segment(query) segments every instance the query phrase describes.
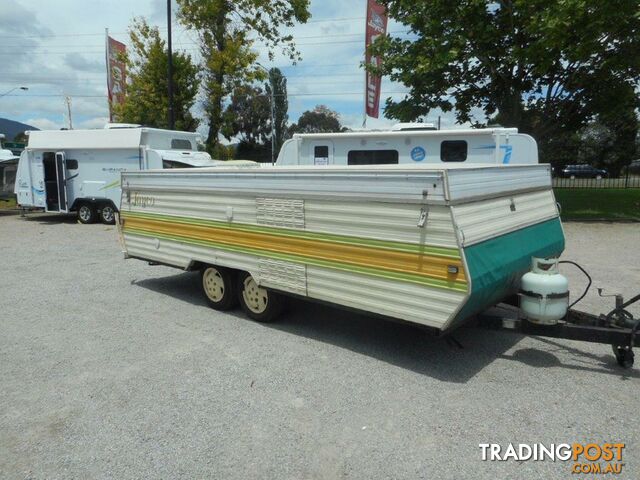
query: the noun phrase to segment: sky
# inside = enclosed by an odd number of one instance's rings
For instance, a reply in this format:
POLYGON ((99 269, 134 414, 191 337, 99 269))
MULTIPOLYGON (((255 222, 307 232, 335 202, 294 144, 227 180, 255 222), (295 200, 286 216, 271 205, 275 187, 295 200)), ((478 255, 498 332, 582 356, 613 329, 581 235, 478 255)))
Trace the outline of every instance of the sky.
MULTIPOLYGON (((16 87, 27 86, 29 91, 16 90, 0 98, 0 116, 29 124, 41 129, 56 129, 69 126, 65 97, 70 96, 73 128, 102 128, 108 120, 105 56, 105 28, 117 40, 128 43, 127 30, 134 16, 144 16, 150 24, 157 25, 164 37, 166 33, 166 0, 0 0, 0 95, 16 87)), ((342 124, 352 128, 362 128, 364 73, 359 63, 363 60, 366 0, 311 0, 310 8, 312 15, 309 23, 282 31, 292 34, 303 59, 296 65, 280 54, 271 62, 266 51, 257 46, 261 64, 268 68, 274 66, 280 68, 288 79, 289 107, 289 122, 296 122, 302 112, 322 103, 339 113, 342 124)), ((387 128, 396 121, 384 118, 384 98, 402 99, 407 88, 383 77, 380 119, 368 118, 367 128, 387 128)), ((174 50, 184 50, 197 57, 197 36, 176 22, 174 5, 173 36, 174 50)), ((407 37, 407 27, 389 20, 388 32, 395 36, 407 37)), ((442 114, 443 128, 454 126, 453 113, 442 114)), ((426 120, 435 122, 440 112, 434 111, 426 120)), ((200 117, 201 110, 198 103, 193 112, 200 117)))

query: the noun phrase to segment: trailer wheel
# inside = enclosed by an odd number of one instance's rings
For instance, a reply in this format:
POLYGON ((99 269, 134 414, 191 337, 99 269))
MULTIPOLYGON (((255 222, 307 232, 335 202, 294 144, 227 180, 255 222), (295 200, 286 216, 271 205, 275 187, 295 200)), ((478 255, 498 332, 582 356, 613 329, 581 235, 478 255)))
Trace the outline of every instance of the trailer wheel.
POLYGON ((631 368, 634 364, 634 358, 635 356, 633 351, 627 347, 613 345, 613 350, 617 363, 622 367, 626 369, 631 368))
POLYGON ((115 209, 112 205, 108 204, 103 204, 101 208, 100 216, 102 223, 106 224, 111 225, 115 224, 115 209))
POLYGON ((86 224, 90 224, 95 222, 97 214, 94 206, 89 203, 81 203, 77 209, 77 216, 80 223, 86 224))
POLYGON ((237 305, 236 283, 232 271, 221 267, 213 266, 206 266, 201 271, 201 285, 205 298, 210 306, 215 309, 223 311, 231 309, 237 305))
POLYGON ((249 318, 259 322, 270 322, 275 320, 283 311, 285 300, 283 296, 258 285, 250 274, 246 273, 239 274, 238 285, 238 297, 242 308, 249 318))

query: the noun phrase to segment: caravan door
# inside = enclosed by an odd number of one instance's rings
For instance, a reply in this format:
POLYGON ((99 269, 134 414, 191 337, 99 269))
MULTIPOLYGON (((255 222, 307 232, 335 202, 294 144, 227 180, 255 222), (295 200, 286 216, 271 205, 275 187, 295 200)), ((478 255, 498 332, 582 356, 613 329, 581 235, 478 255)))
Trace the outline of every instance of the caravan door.
POLYGON ((64 152, 43 152, 44 181, 46 204, 45 211, 50 212, 57 212, 68 213, 68 203, 66 187, 65 155, 64 152))
POLYGON ((66 175, 65 152, 56 152, 55 158, 56 162, 56 166, 58 187, 58 199, 59 211, 64 213, 68 213, 68 203, 67 188, 66 175))
POLYGON ((310 150, 311 163, 316 166, 329 165, 334 165, 333 142, 330 140, 318 140, 311 142, 309 146, 310 150))

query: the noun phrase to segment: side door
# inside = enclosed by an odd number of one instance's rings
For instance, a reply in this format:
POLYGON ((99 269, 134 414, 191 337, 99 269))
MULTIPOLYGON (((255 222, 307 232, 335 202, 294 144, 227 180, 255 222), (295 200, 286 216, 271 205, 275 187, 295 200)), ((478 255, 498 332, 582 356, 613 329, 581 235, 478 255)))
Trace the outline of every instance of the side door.
POLYGON ((329 140, 318 140, 310 143, 310 150, 311 164, 316 166, 333 165, 334 163, 334 149, 333 142, 329 140))
POLYGON ((66 178, 65 152, 56 152, 55 157, 56 168, 58 189, 58 199, 59 211, 64 213, 68 213, 67 183, 66 178))

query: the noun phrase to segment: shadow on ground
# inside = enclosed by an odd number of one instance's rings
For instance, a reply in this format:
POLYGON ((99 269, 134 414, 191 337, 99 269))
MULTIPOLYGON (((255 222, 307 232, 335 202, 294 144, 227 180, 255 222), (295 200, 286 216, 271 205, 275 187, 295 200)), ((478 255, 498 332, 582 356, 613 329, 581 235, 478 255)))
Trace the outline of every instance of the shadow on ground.
MULTIPOLYGON (((544 338, 536 338, 541 344, 541 349, 527 348, 516 349, 518 342, 523 339, 524 335, 480 329, 472 326, 463 326, 453 334, 454 342, 448 341, 446 337, 436 337, 420 328, 409 324, 397 323, 299 299, 291 299, 286 314, 276 322, 259 326, 333 345, 412 371, 448 382, 465 383, 497 359, 514 361, 536 368, 558 367, 620 376, 624 378, 640 378, 636 370, 622 370, 615 362, 612 354, 597 355, 544 338), (571 363, 563 363, 553 351, 562 352, 562 356, 571 355, 571 363)), ((134 285, 167 295, 190 304, 208 308, 199 289, 198 272, 185 272, 180 274, 134 281, 134 285)), ((243 319, 242 313, 237 309, 228 313, 243 319)))

